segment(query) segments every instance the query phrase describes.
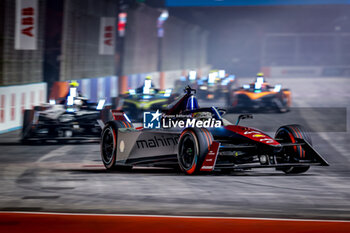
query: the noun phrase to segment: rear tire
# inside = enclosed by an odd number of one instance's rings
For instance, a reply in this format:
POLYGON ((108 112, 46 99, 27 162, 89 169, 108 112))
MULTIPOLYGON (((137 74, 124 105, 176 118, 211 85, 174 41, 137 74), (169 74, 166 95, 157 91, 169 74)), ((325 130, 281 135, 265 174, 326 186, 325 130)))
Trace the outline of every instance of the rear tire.
POLYGON ((117 133, 119 128, 130 128, 132 127, 131 123, 124 121, 111 121, 107 123, 102 131, 101 140, 101 146, 100 144, 101 150, 101 158, 103 163, 107 170, 123 170, 127 169, 131 170, 133 166, 121 165, 115 165, 116 160, 117 144, 117 133))
MULTIPOLYGON (((275 138, 282 139, 282 142, 289 143, 294 143, 296 138, 304 139, 307 142, 311 145, 312 145, 311 137, 310 135, 302 126, 298 125, 287 125, 279 128, 276 133, 275 138)), ((289 162, 299 162, 299 160, 303 160, 307 159, 307 155, 305 150, 300 146, 293 146, 286 152, 290 155, 288 163, 289 162)), ((288 166, 280 169, 287 174, 296 174, 303 173, 309 170, 310 166, 298 166, 294 167, 292 166, 288 166)))
POLYGON ((178 160, 179 166, 184 173, 189 175, 199 173, 201 167, 205 157, 209 150, 210 146, 213 141, 212 135, 207 129, 203 128, 187 128, 181 133, 179 141, 178 152, 177 156, 178 160))
POLYGON ((34 114, 34 110, 25 110, 24 113, 23 117, 22 132, 22 141, 23 143, 27 143, 28 138, 32 137, 31 136, 33 123, 34 114))

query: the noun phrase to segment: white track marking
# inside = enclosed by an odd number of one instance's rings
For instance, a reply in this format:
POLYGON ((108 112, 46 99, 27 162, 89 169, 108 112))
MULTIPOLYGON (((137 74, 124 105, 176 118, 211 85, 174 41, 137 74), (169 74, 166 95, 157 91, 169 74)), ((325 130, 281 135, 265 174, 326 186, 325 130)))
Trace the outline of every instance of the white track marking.
POLYGON ((59 148, 54 150, 43 156, 39 158, 36 162, 39 163, 47 159, 52 158, 58 156, 62 156, 66 155, 68 151, 69 151, 74 147, 71 145, 67 145, 65 146, 59 147, 59 148))

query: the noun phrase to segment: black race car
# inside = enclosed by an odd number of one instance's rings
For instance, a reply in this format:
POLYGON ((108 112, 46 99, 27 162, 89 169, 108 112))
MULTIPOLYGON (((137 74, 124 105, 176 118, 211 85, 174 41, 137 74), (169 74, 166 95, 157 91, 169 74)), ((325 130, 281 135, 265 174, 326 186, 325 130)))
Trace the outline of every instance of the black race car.
POLYGON ((46 104, 41 106, 37 106, 32 109, 28 109, 24 111, 22 132, 22 142, 27 143, 33 141, 44 141, 51 140, 64 141, 73 140, 94 139, 99 140, 101 132, 101 125, 111 117, 109 106, 104 106, 104 100, 100 100, 99 103, 93 103, 82 97, 74 97, 67 100, 60 100, 61 104, 46 104))
POLYGON ((121 168, 128 168, 139 165, 145 166, 180 167, 185 174, 192 174, 203 172, 210 172, 216 170, 227 170, 259 168, 275 168, 286 173, 302 173, 307 171, 311 165, 328 166, 327 161, 313 149, 310 136, 302 126, 296 125, 281 126, 277 131, 274 138, 259 130, 238 125, 240 119, 250 117, 250 115, 241 115, 236 124, 232 124, 222 117, 225 111, 214 107, 208 108, 200 108, 194 95, 195 90, 187 87, 185 94, 174 103, 162 114, 157 111, 147 118, 148 123, 144 126, 154 128, 135 128, 132 123, 126 118, 124 113, 119 111, 113 111, 114 120, 107 123, 104 127, 101 140, 101 155, 104 166, 109 170, 121 168))

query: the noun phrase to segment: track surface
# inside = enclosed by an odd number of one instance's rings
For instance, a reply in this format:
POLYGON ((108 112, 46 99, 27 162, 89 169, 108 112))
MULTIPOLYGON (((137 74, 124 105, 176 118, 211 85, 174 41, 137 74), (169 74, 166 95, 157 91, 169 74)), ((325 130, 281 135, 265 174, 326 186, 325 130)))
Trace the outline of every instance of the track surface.
MULTIPOLYGON (((226 174, 216 174, 197 176, 187 176, 172 170, 147 168, 136 168, 130 172, 106 172, 100 159, 99 145, 95 143, 56 145, 19 145, 18 140, 18 131, 0 135, 0 210, 11 210, 67 212, 149 214, 191 215, 253 217, 304 218, 331 219, 350 219, 350 139, 349 126, 340 133, 335 122, 325 122, 322 117, 309 119, 301 113, 298 120, 304 120, 307 126, 318 125, 327 125, 328 129, 334 127, 336 132, 317 132, 312 134, 314 147, 330 162, 331 167, 313 167, 305 175, 288 175, 269 169, 264 169, 226 174)), ((340 78, 319 78, 315 79, 283 79, 282 84, 293 91, 293 107, 350 107, 350 94, 347 89, 350 83, 350 79, 340 78)), ((258 114, 255 119, 242 122, 244 125, 264 128, 267 121, 275 121, 273 132, 278 128, 281 115, 277 114, 258 114)), ((292 124, 295 117, 290 112, 282 116, 292 124)), ((237 115, 228 115, 228 119, 234 119, 237 115)), ((241 80, 241 84, 252 80, 241 80)), ((349 122, 349 113, 345 120, 349 122)), ((271 79, 270 83, 277 83, 271 79)))

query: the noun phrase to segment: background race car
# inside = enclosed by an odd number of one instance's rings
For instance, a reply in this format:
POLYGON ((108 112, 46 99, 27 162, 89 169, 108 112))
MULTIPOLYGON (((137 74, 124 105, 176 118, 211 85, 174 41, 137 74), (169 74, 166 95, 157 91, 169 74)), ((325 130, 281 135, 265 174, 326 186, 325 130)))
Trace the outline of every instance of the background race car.
POLYGON ((109 119, 110 106, 105 106, 105 100, 101 99, 98 103, 90 102, 77 91, 77 82, 72 82, 67 95, 64 97, 59 97, 54 100, 52 98, 49 104, 45 104, 40 106, 36 106, 32 109, 28 109, 24 111, 22 132, 22 142, 26 143, 34 140, 38 141, 57 140, 61 141, 74 140, 90 139, 94 138, 97 139, 100 137, 102 122, 109 119))
POLYGON ((282 89, 282 86, 279 84, 272 86, 265 80, 262 73, 258 73, 256 80, 254 83, 244 85, 238 89, 232 91, 228 97, 227 102, 230 110, 240 112, 266 112, 270 111, 277 112, 286 112, 290 110, 291 102, 291 91, 288 89, 282 89))
MULTIPOLYGON (((218 104, 218 99, 223 98, 223 101, 226 101, 230 92, 237 87, 237 81, 235 75, 230 75, 225 72, 225 70, 211 70, 208 76, 202 77, 198 77, 196 71, 190 71, 188 76, 176 81, 175 84, 175 89, 178 93, 182 93, 183 88, 184 88, 188 85, 192 86, 197 91, 196 95, 198 99, 202 100, 206 100, 210 101, 215 100, 215 103, 218 104)), ((210 106, 213 103, 209 103, 210 106)), ((207 105, 203 102, 202 104, 207 105)), ((227 106, 224 104, 225 108, 227 106)))
POLYGON ((132 121, 136 121, 138 122, 142 121, 143 117, 143 113, 146 111, 151 111, 162 110, 166 108, 168 104, 174 101, 178 94, 172 93, 172 89, 160 90, 153 86, 151 78, 148 76, 142 86, 136 89, 130 89, 126 94, 119 96, 116 104, 117 109, 123 110, 132 121))

